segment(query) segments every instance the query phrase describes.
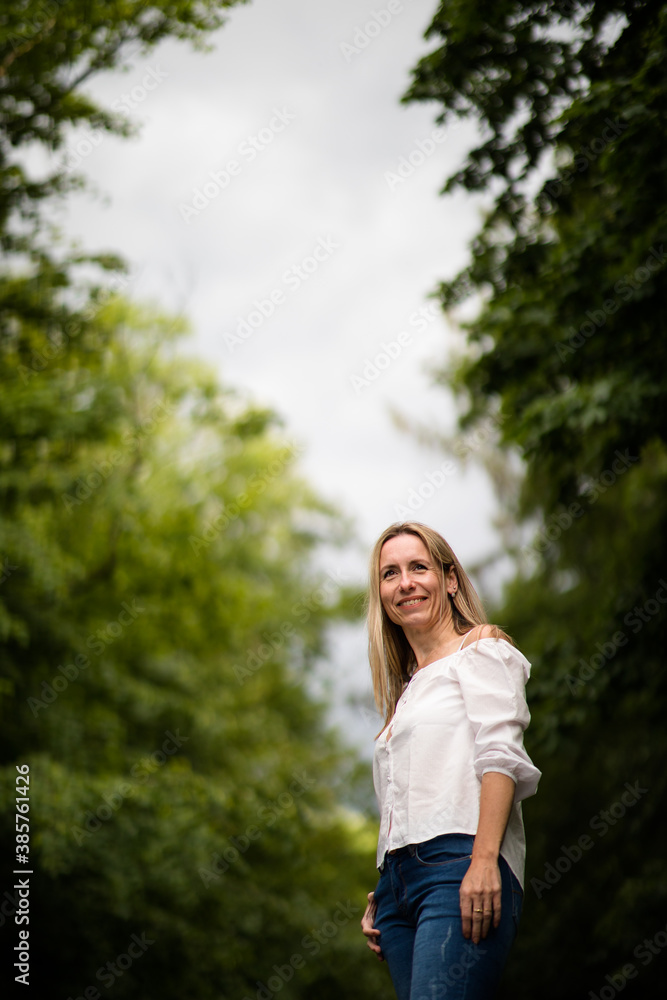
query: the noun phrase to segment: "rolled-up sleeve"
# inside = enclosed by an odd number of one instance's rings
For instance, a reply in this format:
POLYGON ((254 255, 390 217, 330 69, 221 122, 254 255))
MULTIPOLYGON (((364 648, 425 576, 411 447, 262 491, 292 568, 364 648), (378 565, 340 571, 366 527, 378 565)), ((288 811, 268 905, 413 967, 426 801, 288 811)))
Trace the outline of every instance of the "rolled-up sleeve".
POLYGON ((523 745, 523 733, 531 719, 525 696, 525 684, 529 676, 530 664, 520 651, 503 639, 483 638, 472 644, 467 657, 462 658, 456 669, 467 715, 474 733, 474 769, 479 780, 489 771, 507 774, 515 783, 515 803, 536 793, 541 773, 532 762, 523 745))

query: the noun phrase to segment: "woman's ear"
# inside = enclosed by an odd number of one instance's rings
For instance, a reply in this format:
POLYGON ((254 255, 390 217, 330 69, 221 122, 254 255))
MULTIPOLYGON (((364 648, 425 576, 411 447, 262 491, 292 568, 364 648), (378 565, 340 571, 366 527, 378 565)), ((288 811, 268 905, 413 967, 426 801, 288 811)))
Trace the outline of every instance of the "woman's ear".
POLYGON ((454 567, 451 566, 445 578, 446 591, 453 597, 458 589, 458 581, 454 567))

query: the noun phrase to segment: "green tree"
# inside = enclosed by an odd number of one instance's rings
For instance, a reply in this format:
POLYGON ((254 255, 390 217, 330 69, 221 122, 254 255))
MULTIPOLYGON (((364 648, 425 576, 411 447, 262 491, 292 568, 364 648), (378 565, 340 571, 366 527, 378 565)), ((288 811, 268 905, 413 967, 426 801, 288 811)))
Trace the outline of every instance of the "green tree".
POLYGON ((0 487, 3 496, 2 547, 9 573, 2 590, 4 661, 2 747, 5 857, 11 856, 15 762, 31 765, 33 887, 31 924, 39 958, 31 983, 78 997, 89 985, 105 992, 116 956, 127 954, 133 933, 152 943, 113 987, 117 996, 252 996, 276 966, 294 979, 285 996, 332 995, 350 990, 348 975, 368 990, 375 972, 357 939, 364 883, 373 849, 373 828, 344 804, 355 782, 353 761, 326 731, 322 709, 308 694, 309 667, 324 651, 323 627, 348 601, 349 586, 333 564, 329 576, 310 569, 313 544, 341 536, 331 513, 293 473, 298 447, 282 438, 269 414, 246 406, 193 363, 164 356, 173 323, 110 298, 97 312, 87 336, 27 382, 14 376, 21 356, 6 345, 2 422, 6 431, 0 487))
MULTIPOLYGON (((328 623, 350 614, 354 593, 335 565, 316 571, 313 559, 320 541, 333 548, 348 529, 297 475, 299 444, 289 440, 275 415, 247 403, 180 352, 182 322, 120 296, 122 263, 111 253, 87 258, 63 247, 45 221, 49 205, 75 183, 65 163, 40 180, 29 174, 24 153, 35 143, 57 155, 74 125, 125 134, 130 124, 92 102, 81 89, 92 73, 122 66, 132 42, 145 50, 170 35, 195 42, 220 24, 224 2, 118 3, 42 0, 15 4, 0 15, 0 232, 5 258, 0 280, 0 558, 0 641, 2 645, 0 756, 0 842, 7 864, 20 866, 14 840, 17 765, 30 764, 31 984, 38 994, 72 996, 250 998, 280 991, 283 997, 367 995, 377 992, 379 971, 363 947, 358 927, 374 850, 374 828, 352 804, 360 797, 355 759, 325 725, 325 708, 309 692, 310 667, 325 653, 328 623)), ((0 908, 0 930, 12 948, 19 938, 14 916, 20 899, 9 891, 0 908)))
POLYGON ((523 928, 508 973, 507 995, 552 997, 627 987, 627 995, 655 997, 662 978, 660 960, 643 942, 664 934, 667 872, 661 847, 665 794, 663 721, 667 700, 662 654, 667 587, 665 580, 665 273, 667 232, 665 174, 667 6, 661 3, 567 2, 550 5, 520 2, 441 3, 426 35, 438 45, 417 64, 405 101, 438 101, 438 123, 469 117, 479 125, 479 139, 443 189, 482 193, 491 203, 464 270, 441 284, 436 293, 455 319, 461 300, 476 295, 476 316, 464 324, 469 345, 462 357, 435 374, 463 403, 461 426, 497 426, 497 446, 524 460, 516 495, 507 494, 506 541, 519 569, 497 612, 535 664, 529 691, 533 718, 528 747, 545 774, 538 795, 526 808, 530 856, 523 928))
POLYGON ((126 135, 133 130, 128 118, 98 105, 82 87, 96 73, 125 67, 131 53, 147 53, 165 38, 178 38, 203 49, 206 35, 223 24, 225 10, 244 0, 104 0, 23 0, 6 5, 0 14, 0 115, 3 124, 0 134, 0 230, 4 250, 34 250, 34 239, 44 224, 39 209, 43 202, 82 183, 61 159, 41 180, 26 170, 21 152, 35 143, 55 153, 62 151, 72 127, 84 126, 89 130, 126 135))

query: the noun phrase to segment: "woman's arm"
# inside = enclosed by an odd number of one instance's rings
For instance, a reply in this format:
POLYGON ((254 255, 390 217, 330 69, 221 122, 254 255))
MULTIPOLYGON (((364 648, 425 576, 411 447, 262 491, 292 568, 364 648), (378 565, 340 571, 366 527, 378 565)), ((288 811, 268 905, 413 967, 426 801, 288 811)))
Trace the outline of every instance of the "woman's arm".
POLYGON ((483 640, 456 667, 468 718, 474 733, 474 772, 481 783, 480 812, 471 863, 460 889, 463 934, 477 943, 487 934, 492 922, 495 927, 500 922, 501 901, 501 884, 498 856, 513 803, 534 794, 541 774, 530 759, 523 746, 523 733, 531 718, 525 698, 525 685, 529 672, 529 663, 520 651, 502 639, 496 639, 490 634, 492 627, 485 625, 472 630, 466 638, 466 644, 478 638, 483 640))
POLYGON ((515 781, 505 773, 489 771, 482 776, 479 820, 473 848, 471 864, 462 881, 460 892, 463 936, 477 943, 486 936, 493 920, 493 927, 499 926, 501 913, 501 878, 498 863, 499 850, 504 836, 515 794, 515 781))

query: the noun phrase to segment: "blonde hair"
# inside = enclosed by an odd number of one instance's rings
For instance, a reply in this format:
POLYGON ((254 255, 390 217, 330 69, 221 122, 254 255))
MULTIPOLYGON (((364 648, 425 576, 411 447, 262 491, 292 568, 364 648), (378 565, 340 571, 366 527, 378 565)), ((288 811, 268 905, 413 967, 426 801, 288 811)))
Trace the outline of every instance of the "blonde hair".
MULTIPOLYGON (((446 612, 445 596, 446 592, 445 577, 453 568, 459 585, 454 595, 448 595, 454 628, 457 634, 464 635, 477 625, 488 624, 484 608, 472 584, 453 551, 444 538, 432 528, 418 522, 396 522, 383 531, 373 549, 370 562, 369 589, 367 604, 367 618, 369 645, 369 657, 375 700, 378 710, 384 717, 383 732, 391 720, 397 703, 416 666, 415 656, 402 628, 390 620, 384 609, 380 596, 380 558, 382 547, 388 540, 403 534, 414 535, 424 543, 441 583, 439 615, 442 620, 446 612)), ((513 641, 499 627, 491 626, 495 637, 513 641)))

